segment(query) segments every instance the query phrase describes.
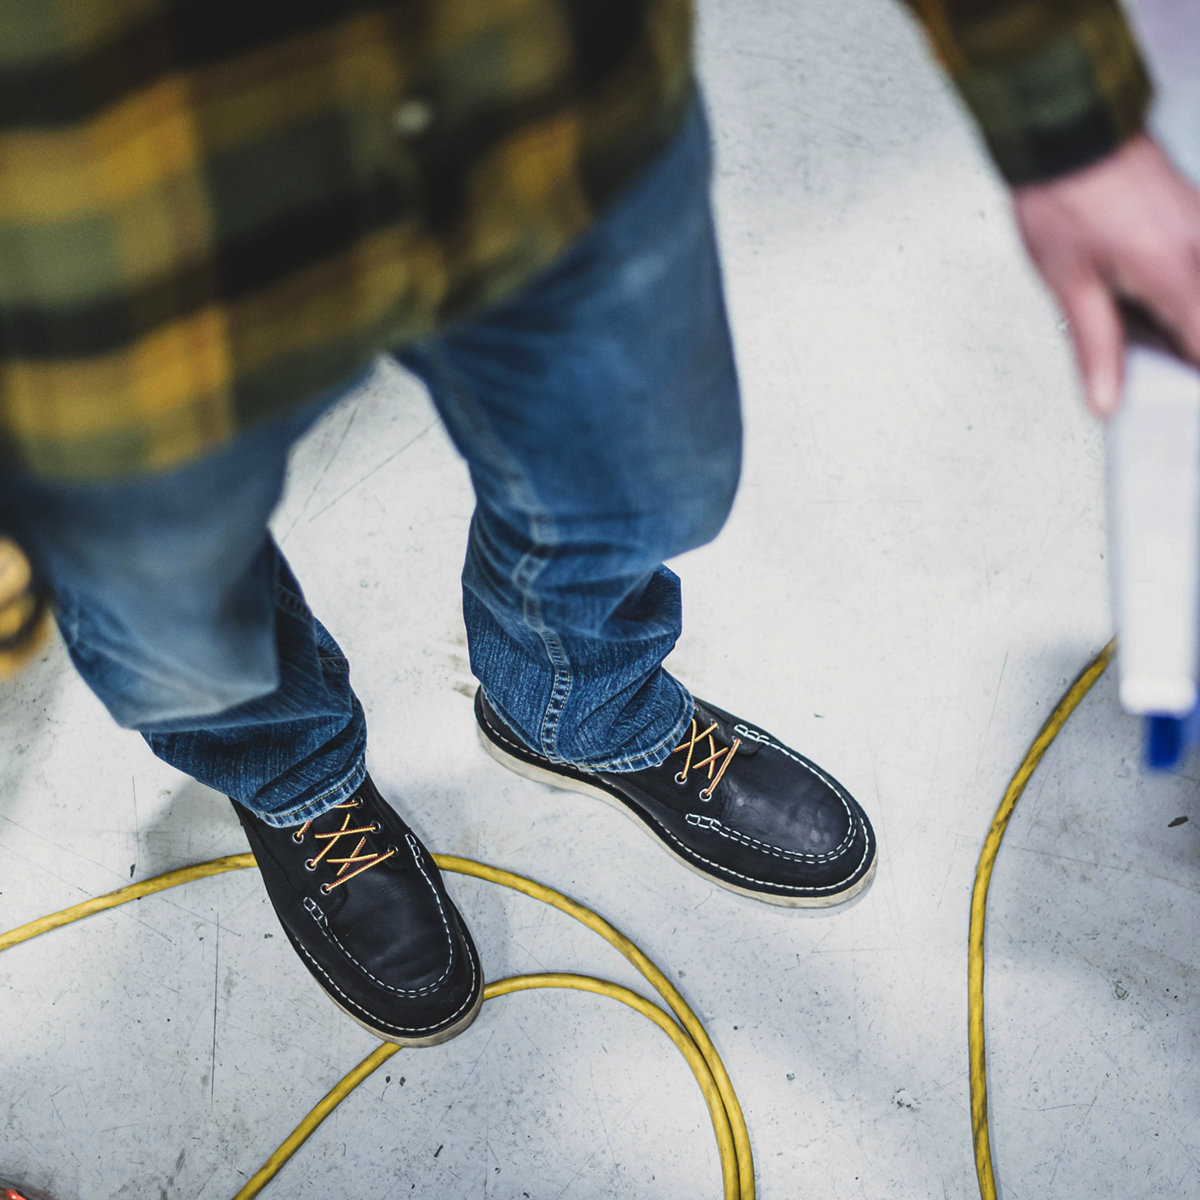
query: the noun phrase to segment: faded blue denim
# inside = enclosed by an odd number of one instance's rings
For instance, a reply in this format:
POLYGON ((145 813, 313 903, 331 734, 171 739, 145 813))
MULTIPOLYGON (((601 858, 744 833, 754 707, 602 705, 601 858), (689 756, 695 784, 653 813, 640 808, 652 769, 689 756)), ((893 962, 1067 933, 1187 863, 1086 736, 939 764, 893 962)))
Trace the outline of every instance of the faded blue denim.
MULTIPOLYGON (((494 703, 529 744, 555 759, 594 769, 635 770, 664 760, 691 716, 691 696, 661 665, 681 631, 680 581, 661 562, 714 537, 728 513, 737 484, 741 441, 737 390, 708 197, 711 155, 699 102, 666 152, 554 266, 501 305, 396 354, 424 382, 470 471, 477 497, 463 575, 463 602, 472 666, 494 703)), ((280 495, 288 448, 336 397, 321 398, 289 420, 248 433, 217 454, 165 474, 107 485, 52 485, 9 476, 0 485, 0 523, 13 523, 58 596, 60 627, 77 668, 120 724, 140 730, 157 755, 282 827, 313 817, 350 795, 363 778, 366 730, 342 651, 312 613, 265 524, 280 495)))

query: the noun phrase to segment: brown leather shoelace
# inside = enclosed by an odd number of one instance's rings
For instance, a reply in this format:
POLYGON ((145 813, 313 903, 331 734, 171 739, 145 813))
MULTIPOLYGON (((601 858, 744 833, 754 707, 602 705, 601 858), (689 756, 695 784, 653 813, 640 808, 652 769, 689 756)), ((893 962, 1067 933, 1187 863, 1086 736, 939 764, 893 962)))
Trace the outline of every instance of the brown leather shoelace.
POLYGON ((687 755, 682 770, 675 775, 676 783, 686 784, 689 770, 707 768, 708 784, 698 793, 701 800, 708 802, 741 744, 741 738, 735 738, 730 746, 718 747, 713 735, 718 723, 714 721, 701 731, 693 714, 690 735, 673 750, 672 754, 683 752, 687 755), (699 759, 695 758, 697 745, 707 738, 708 756, 699 759))
MULTIPOLYGON (((325 894, 398 853, 394 846, 381 853, 366 850, 367 836, 382 831, 378 822, 354 827, 351 813, 346 811, 340 828, 332 831, 314 833, 314 838, 325 843, 319 853, 304 862, 306 869, 313 871, 324 861, 328 866, 337 866, 337 873, 333 881, 321 884, 320 890, 325 894), (358 836, 359 840, 354 849, 343 857, 336 856, 333 852, 340 839, 358 836)), ((293 832, 292 839, 297 844, 302 843, 313 822, 309 820, 293 832)), ((355 799, 333 806, 336 810, 351 810, 359 807, 362 801, 355 799)))

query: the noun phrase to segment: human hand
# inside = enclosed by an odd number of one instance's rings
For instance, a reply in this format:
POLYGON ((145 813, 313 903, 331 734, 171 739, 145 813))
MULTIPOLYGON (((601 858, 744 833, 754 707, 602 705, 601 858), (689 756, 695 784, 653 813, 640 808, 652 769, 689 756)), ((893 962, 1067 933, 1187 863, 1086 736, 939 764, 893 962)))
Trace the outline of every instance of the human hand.
POLYGON ((1119 407, 1125 337, 1119 306, 1123 300, 1133 301, 1160 323, 1186 357, 1200 364, 1200 192, 1181 174, 1154 140, 1144 133, 1130 140, 1111 155, 1082 170, 1049 181, 1013 188, 1012 198, 1017 225, 1034 264, 1066 315, 1084 387, 1087 406, 1096 415, 1107 420, 1119 407))

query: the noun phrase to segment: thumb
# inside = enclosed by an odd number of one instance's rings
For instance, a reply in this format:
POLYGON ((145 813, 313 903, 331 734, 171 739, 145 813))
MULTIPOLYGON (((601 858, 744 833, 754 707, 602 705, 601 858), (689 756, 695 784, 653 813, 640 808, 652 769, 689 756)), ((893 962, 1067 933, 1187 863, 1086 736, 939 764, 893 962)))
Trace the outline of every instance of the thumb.
POLYGON ((1105 420, 1114 415, 1119 405, 1123 371, 1124 329, 1114 295, 1099 277, 1075 281, 1071 287, 1060 292, 1059 299, 1067 318, 1084 389, 1086 405, 1093 414, 1105 420))

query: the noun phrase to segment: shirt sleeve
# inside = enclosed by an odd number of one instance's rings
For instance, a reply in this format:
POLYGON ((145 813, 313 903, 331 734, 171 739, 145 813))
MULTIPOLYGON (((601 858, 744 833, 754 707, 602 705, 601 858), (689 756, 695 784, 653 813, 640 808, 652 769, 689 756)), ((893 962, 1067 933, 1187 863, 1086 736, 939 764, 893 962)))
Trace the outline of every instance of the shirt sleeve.
POLYGON ((1083 167, 1112 152, 1143 127, 1152 92, 1149 77, 1132 33, 1117 0, 903 0, 923 26, 935 52, 976 121, 992 157, 1004 178, 1013 185, 1042 181, 1083 167))

